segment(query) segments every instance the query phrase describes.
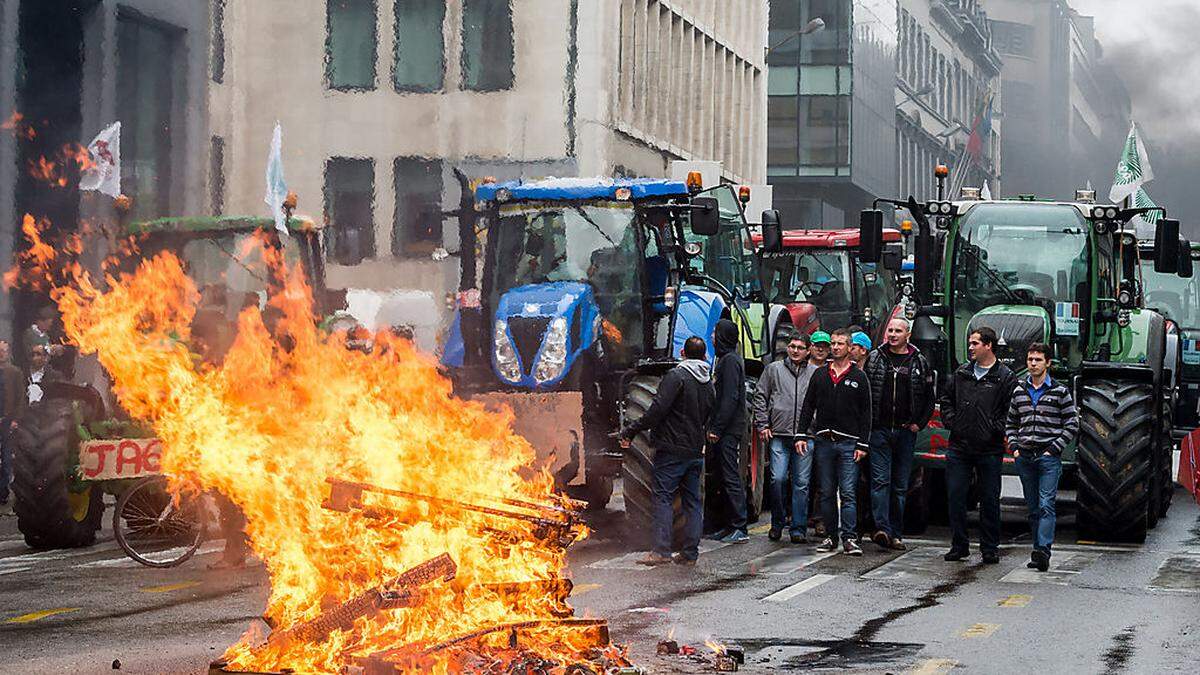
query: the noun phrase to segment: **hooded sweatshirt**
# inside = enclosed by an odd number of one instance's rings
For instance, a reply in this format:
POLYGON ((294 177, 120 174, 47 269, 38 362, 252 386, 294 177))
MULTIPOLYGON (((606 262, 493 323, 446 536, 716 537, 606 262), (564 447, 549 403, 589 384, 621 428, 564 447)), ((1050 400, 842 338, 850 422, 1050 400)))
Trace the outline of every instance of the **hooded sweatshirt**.
POLYGON ((711 414, 715 396, 709 364, 702 360, 688 359, 681 362, 663 377, 650 408, 639 418, 629 423, 621 433, 623 438, 632 438, 642 431, 650 431, 650 440, 656 451, 696 458, 702 457, 705 442, 706 424, 711 414))
POLYGON ((739 439, 744 435, 746 424, 746 393, 744 360, 737 350, 739 339, 738 327, 731 320, 723 319, 717 323, 714 336, 715 350, 717 357, 715 369, 715 407, 709 428, 709 432, 719 437, 728 436, 739 439))

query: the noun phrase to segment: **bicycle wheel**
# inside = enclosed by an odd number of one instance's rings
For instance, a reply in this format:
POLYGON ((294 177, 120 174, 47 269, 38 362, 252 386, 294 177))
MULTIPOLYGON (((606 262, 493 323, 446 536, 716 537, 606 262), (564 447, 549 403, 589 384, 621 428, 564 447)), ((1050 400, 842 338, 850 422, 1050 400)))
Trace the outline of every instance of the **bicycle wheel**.
POLYGON ((191 558, 199 547, 203 538, 202 511, 199 496, 182 493, 173 496, 167 490, 166 476, 152 476, 141 479, 119 496, 113 515, 113 529, 117 542, 129 557, 143 565, 156 568, 166 568, 176 566, 191 558))

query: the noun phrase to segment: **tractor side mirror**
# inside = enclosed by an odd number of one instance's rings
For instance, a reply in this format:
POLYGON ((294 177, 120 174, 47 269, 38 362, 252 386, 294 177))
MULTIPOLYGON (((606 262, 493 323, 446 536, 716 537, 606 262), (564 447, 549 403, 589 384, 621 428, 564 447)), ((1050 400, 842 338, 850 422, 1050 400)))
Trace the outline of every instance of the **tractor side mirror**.
POLYGON ((867 263, 879 263, 883 252, 883 212, 877 209, 863 210, 860 215, 860 237, 859 256, 861 261, 867 263))
POLYGON ((1154 268, 1156 273, 1171 274, 1177 273, 1179 267, 1180 249, 1179 231, 1180 225, 1178 220, 1163 218, 1158 221, 1155 236, 1155 253, 1154 268))
POLYGON ((763 247, 766 252, 776 253, 783 251, 783 246, 781 216, 778 210, 770 209, 762 211, 761 222, 763 247))
POLYGON ((1194 267, 1191 248, 1191 242, 1185 238, 1180 241, 1179 263, 1178 274, 1181 278, 1192 278, 1194 275, 1194 267))
POLYGON ((692 201, 690 212, 690 227, 693 234, 700 236, 709 236, 716 235, 720 228, 720 210, 718 200, 714 197, 694 197, 692 201))
POLYGON ((898 246, 888 246, 883 250, 881 263, 884 268, 890 271, 898 273, 902 271, 904 259, 904 251, 902 247, 898 246))

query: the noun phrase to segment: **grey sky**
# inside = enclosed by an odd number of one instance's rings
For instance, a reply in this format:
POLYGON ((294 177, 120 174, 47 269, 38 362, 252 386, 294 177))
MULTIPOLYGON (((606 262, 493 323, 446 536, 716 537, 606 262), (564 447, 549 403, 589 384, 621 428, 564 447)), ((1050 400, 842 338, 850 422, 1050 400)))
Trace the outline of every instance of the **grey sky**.
POLYGON ((1200 32, 1200 0, 1070 0, 1071 5, 1081 13, 1095 16, 1097 33, 1107 59, 1119 73, 1132 98, 1135 120, 1154 144, 1174 150, 1200 150, 1200 51, 1195 44, 1200 32))

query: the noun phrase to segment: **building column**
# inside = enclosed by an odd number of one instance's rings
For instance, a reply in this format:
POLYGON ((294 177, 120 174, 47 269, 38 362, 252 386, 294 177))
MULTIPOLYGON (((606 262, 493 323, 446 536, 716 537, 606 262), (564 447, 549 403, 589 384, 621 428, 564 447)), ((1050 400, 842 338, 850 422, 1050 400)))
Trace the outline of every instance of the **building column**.
MULTIPOLYGON (((17 145, 13 133, 0 130, 0 263, 7 269, 11 264, 18 219, 15 209, 15 188, 17 177, 17 145)), ((16 110, 17 45, 19 32, 18 15, 20 0, 0 0, 0 121, 7 120, 16 110)), ((0 338, 11 339, 13 310, 10 292, 0 290, 0 338)))

